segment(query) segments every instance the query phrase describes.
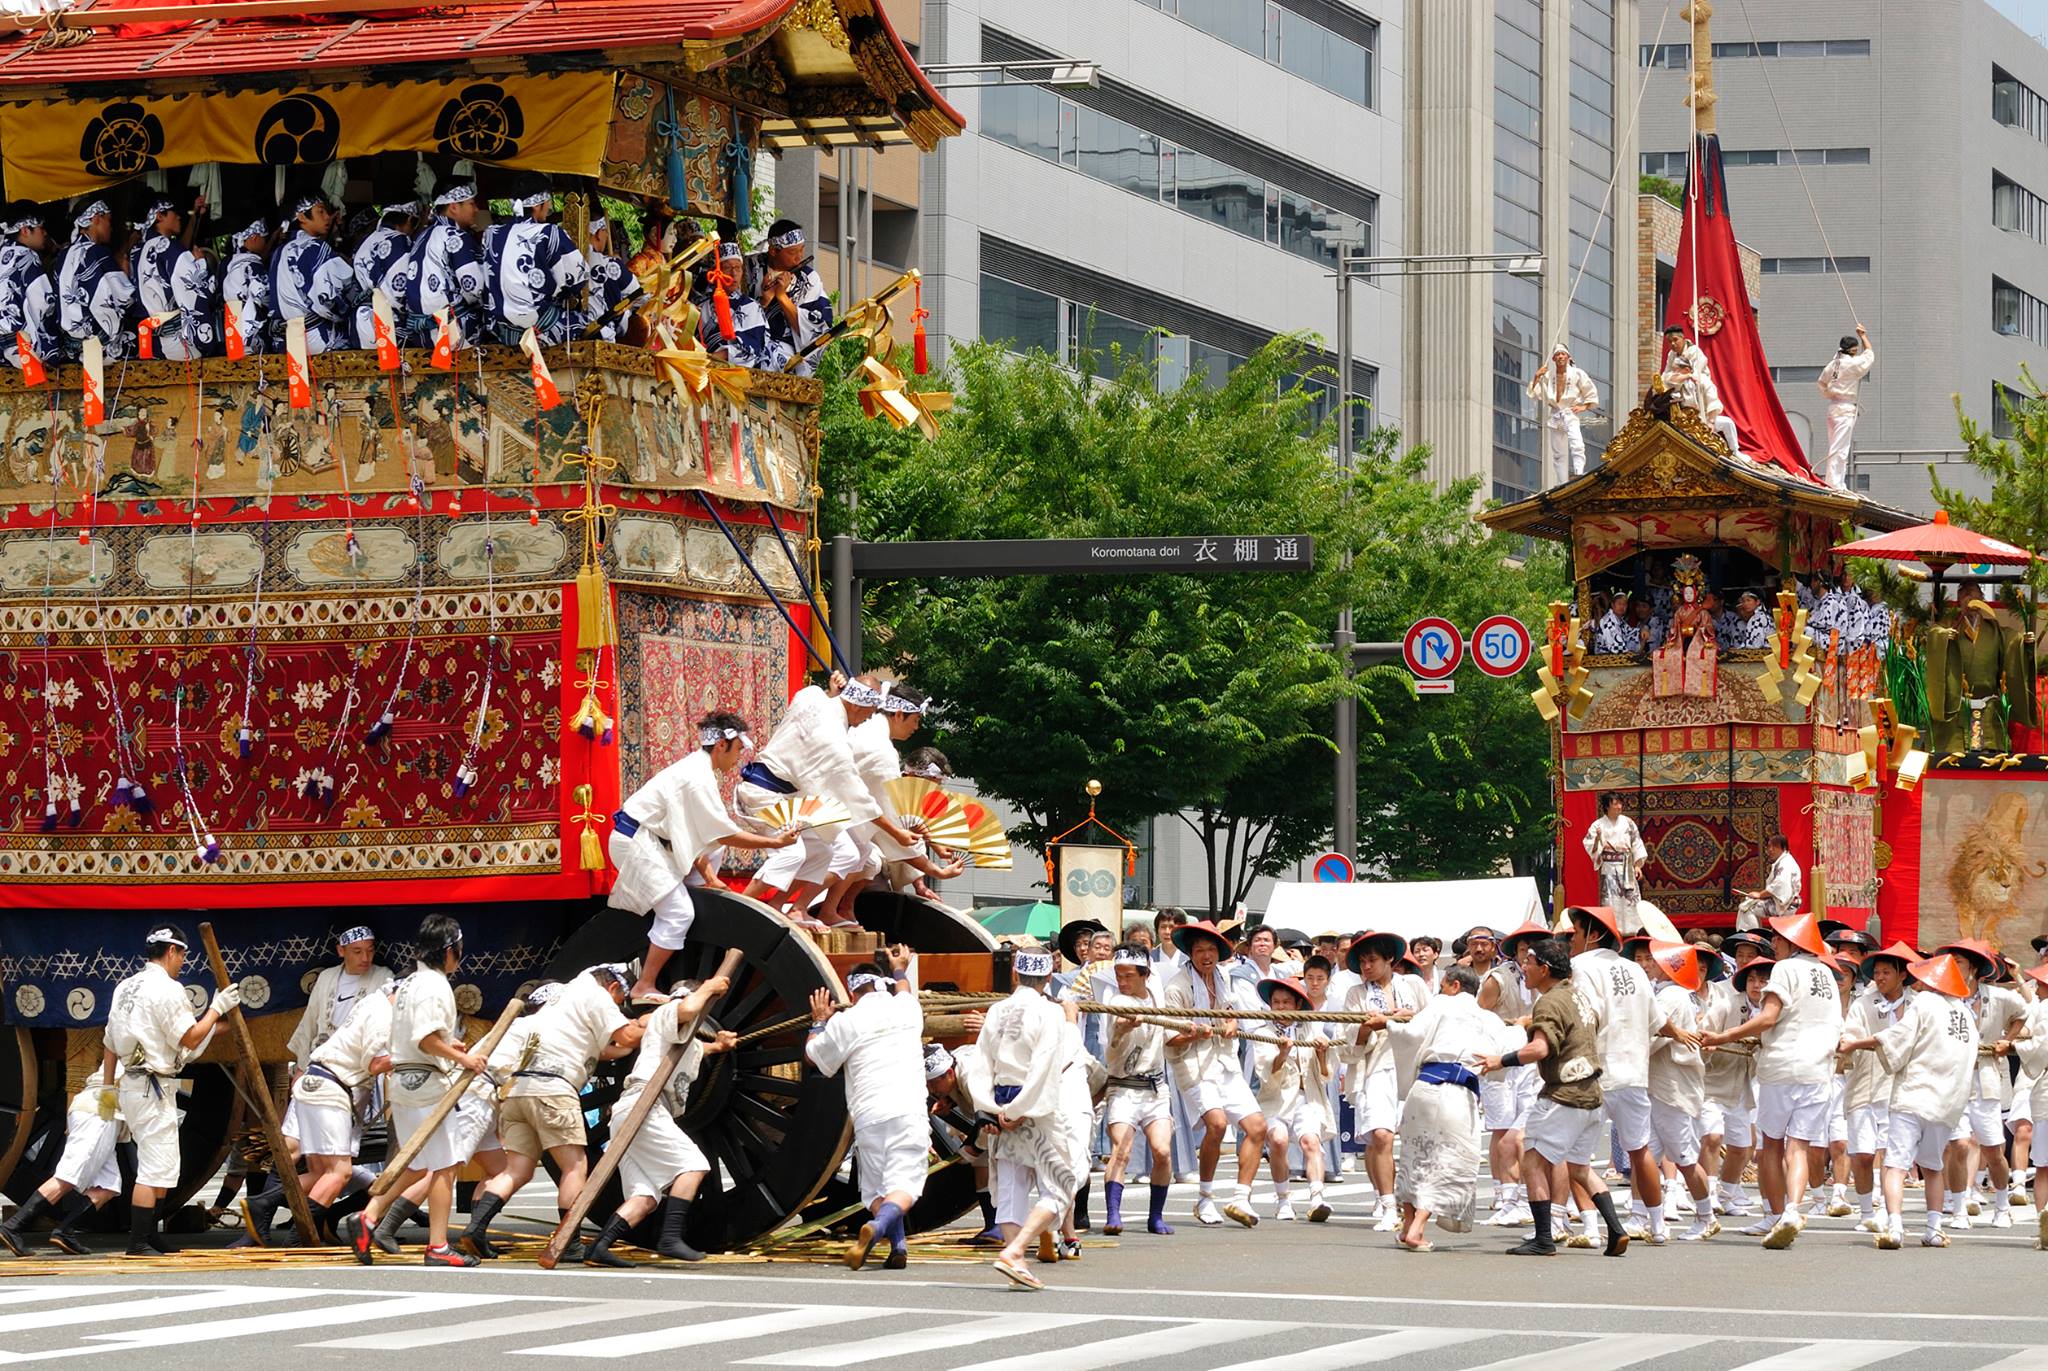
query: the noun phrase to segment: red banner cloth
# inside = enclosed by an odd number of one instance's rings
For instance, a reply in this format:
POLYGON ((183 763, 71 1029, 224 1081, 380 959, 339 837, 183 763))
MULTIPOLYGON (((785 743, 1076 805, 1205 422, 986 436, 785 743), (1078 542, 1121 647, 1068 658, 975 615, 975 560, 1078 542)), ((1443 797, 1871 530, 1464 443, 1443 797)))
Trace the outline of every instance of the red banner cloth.
POLYGON ((1774 386, 1741 270, 1720 145, 1716 134, 1697 136, 1688 179, 1681 235, 1665 326, 1684 328, 1706 355, 1722 404, 1736 428, 1744 455, 1809 480, 1815 479, 1774 386))

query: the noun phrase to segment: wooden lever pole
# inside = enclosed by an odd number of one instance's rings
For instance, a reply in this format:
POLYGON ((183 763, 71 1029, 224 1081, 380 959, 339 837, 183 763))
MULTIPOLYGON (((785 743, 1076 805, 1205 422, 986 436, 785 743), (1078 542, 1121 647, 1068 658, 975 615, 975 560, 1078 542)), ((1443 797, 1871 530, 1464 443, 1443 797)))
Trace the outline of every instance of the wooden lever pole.
MULTIPOLYGON (((372 1197, 382 1195, 394 1187, 429 1140, 455 1109, 477 1074, 466 1069, 458 1071, 448 1091, 420 1127, 389 1159, 384 1169, 371 1184, 372 1197)), ((494 1024, 472 1050, 477 1055, 487 1058, 525 1007, 525 1000, 516 997, 510 1001, 494 1024)))
MULTIPOLYGON (((605 1150, 596 1165, 592 1167, 579 1194, 559 1224, 537 1262, 545 1269, 553 1269, 650 1113, 660 1101, 701 1018, 701 1013, 679 1032, 680 1042, 665 1052, 626 1118, 615 1126, 605 1150)), ((739 948, 727 952, 714 976, 730 980, 745 959, 739 948)))
MULTIPOLYGON (((298 1178, 248 1025, 239 1004, 226 1015, 236 1051, 236 1067, 244 1083, 244 1094, 255 1109, 289 1207, 304 1242, 315 1246, 319 1239, 304 1192, 298 1178)), ((231 984, 222 952, 210 922, 201 922, 197 928, 218 987, 224 989, 231 984)))

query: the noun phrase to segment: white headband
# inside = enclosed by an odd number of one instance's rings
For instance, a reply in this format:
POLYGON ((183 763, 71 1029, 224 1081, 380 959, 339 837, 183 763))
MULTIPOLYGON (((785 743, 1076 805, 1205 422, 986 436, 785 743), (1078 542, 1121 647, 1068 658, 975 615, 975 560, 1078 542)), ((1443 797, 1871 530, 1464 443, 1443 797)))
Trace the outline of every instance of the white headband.
POLYGON ((562 988, 558 982, 548 982, 534 988, 524 999, 529 1007, 541 1007, 553 1000, 562 988))
POLYGON ((856 995, 866 989, 886 990, 889 986, 889 981, 880 976, 868 973, 854 973, 847 978, 848 993, 856 995))
POLYGON ((588 232, 593 236, 598 233, 604 231, 609 227, 607 218, 603 216, 594 217, 589 223, 588 232))
POLYGON ((918 777, 934 781, 943 780, 946 774, 945 770, 935 763, 922 766, 906 766, 903 771, 906 775, 918 777))
POLYGON ((109 215, 111 211, 105 200, 94 200, 76 214, 73 221, 74 228, 83 229, 89 226, 92 220, 103 215, 109 215))
POLYGON ((526 210, 551 202, 553 192, 544 190, 514 200, 514 207, 520 210, 526 210))
POLYGON ((266 236, 268 232, 267 220, 259 217, 244 228, 236 235, 234 241, 238 243, 252 236, 266 236))
POLYGON ((408 200, 383 206, 379 212, 380 219, 394 214, 398 214, 410 217, 418 214, 420 207, 418 200, 408 200))
POLYGON ((317 193, 310 193, 300 197, 294 202, 293 213, 294 218, 307 214, 311 209, 325 205, 326 201, 324 195, 317 193))
POLYGON ((905 697, 892 694, 886 682, 882 689, 882 700, 881 707, 885 712, 899 714, 922 715, 926 710, 927 702, 915 702, 905 697))
POLYGON ((159 927, 146 936, 145 944, 162 944, 176 947, 182 950, 188 950, 188 944, 183 940, 169 927, 159 927))
POLYGON ((804 231, 799 227, 794 227, 780 234, 771 235, 767 240, 767 246, 772 249, 777 249, 803 245, 806 241, 804 231))
POLYGON ((159 200, 151 205, 143 216, 137 223, 137 229, 147 229, 152 227, 157 219, 164 213, 175 210, 177 206, 169 200, 159 200))
POLYGON ((858 708, 877 709, 882 705, 884 697, 881 692, 857 679, 851 679, 846 682, 841 691, 841 698, 844 703, 858 708))
POLYGON ((438 208, 474 200, 476 193, 474 186, 467 183, 457 183, 446 188, 437 194, 433 203, 438 208))
POLYGON ((1013 955, 1013 969, 1015 974, 1021 977, 1039 978, 1048 977, 1053 973, 1055 966, 1054 953, 1042 951, 1020 951, 1013 955))
POLYGON ((724 741, 738 739, 744 748, 751 750, 756 746, 750 736, 743 731, 727 728, 706 727, 700 730, 700 745, 705 748, 714 747, 724 741))
POLYGON ((336 941, 337 945, 346 945, 358 942, 376 940, 373 930, 367 926, 354 926, 344 931, 337 936, 336 941))
POLYGON ((927 1045, 924 1054, 924 1071, 926 1081, 936 1080, 954 1067, 954 1059, 944 1046, 936 1043, 927 1045))
POLYGON ((744 254, 739 242, 727 240, 719 244, 718 255, 721 260, 741 258, 744 254))
POLYGON ((44 221, 39 215, 31 214, 19 220, 0 224, 0 235, 11 236, 34 227, 45 227, 44 221))
POLYGON ((1128 948, 1120 948, 1113 953, 1112 966, 1132 966, 1150 972, 1150 959, 1144 952, 1128 948))

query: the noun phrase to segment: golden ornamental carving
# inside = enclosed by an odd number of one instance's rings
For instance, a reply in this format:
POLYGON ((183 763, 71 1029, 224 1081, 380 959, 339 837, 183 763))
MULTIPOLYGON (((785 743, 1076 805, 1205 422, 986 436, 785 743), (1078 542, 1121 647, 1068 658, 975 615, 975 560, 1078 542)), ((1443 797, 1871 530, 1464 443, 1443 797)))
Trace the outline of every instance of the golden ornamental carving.
POLYGON ((786 27, 804 29, 816 33, 834 48, 851 52, 851 41, 842 22, 835 0, 798 0, 785 23, 786 27))

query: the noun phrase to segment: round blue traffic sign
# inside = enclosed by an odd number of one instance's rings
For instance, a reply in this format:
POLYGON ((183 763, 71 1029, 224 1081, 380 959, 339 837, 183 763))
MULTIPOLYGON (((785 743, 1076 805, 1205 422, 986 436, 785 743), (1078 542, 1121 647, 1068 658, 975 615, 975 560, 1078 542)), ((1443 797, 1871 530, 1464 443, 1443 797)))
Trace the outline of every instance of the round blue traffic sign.
POLYGON ((1328 852, 1319 857, 1312 868, 1315 881, 1319 883, 1350 883, 1353 878, 1353 866, 1349 859, 1337 852, 1328 852))

